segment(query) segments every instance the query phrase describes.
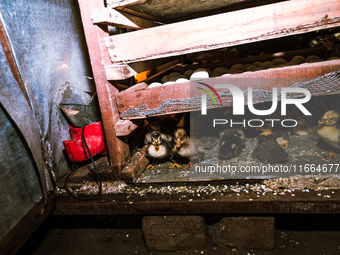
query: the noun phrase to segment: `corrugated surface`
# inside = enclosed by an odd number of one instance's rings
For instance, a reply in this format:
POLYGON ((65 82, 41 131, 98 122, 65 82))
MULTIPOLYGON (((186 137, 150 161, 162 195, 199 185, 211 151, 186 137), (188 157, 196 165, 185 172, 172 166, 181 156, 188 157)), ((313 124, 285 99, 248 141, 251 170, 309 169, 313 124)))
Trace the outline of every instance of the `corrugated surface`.
POLYGON ((81 22, 77 2, 69 0, 36 0, 30 1, 17 0, 0 2, 0 7, 6 29, 13 48, 17 63, 30 96, 36 118, 39 124, 49 164, 53 170, 57 179, 67 173, 68 168, 63 149, 62 141, 70 138, 67 121, 59 109, 59 103, 66 103, 79 104, 88 103, 90 96, 86 91, 95 91, 92 82, 85 77, 91 76, 81 22))

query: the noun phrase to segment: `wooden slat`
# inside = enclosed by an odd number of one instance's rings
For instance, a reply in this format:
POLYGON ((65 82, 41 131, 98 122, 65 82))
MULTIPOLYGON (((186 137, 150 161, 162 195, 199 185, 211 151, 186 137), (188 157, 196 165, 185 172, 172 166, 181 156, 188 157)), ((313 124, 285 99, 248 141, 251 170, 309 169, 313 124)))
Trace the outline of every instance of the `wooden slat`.
POLYGON ((147 0, 106 0, 107 5, 111 8, 115 8, 121 6, 126 6, 142 3, 146 1, 147 0))
POLYGON ((126 28, 139 29, 143 29, 158 26, 159 24, 149 20, 134 16, 130 14, 122 13, 116 10, 108 8, 97 8, 94 13, 93 17, 92 17, 94 25, 95 24, 99 24, 110 25, 118 27, 126 28))
POLYGON ((209 50, 276 38, 328 28, 335 27, 340 25, 340 7, 339 0, 292 0, 263 6, 196 19, 124 34, 116 35, 105 38, 106 45, 109 49, 109 53, 113 62, 119 62, 123 61, 126 63, 190 53, 209 50))
POLYGON ((115 127, 116 135, 119 136, 126 136, 133 132, 138 126, 136 124, 129 120, 119 120, 115 123, 115 127))
MULTIPOLYGON (((137 73, 140 73, 144 71, 155 69, 158 67, 163 65, 172 61, 177 61, 177 63, 179 63, 183 62, 183 57, 171 57, 173 58, 157 59, 153 60, 130 63, 129 66, 134 69, 137 73)), ((157 70, 154 71, 157 73, 157 70)))
POLYGON ((112 170, 112 174, 115 179, 119 180, 122 178, 121 171, 130 158, 129 148, 126 139, 118 139, 115 133, 114 123, 119 120, 119 116, 117 106, 115 94, 119 91, 107 81, 105 72, 104 65, 110 65, 111 63, 104 42, 104 37, 109 35, 108 33, 92 23, 91 19, 93 10, 104 7, 104 2, 100 0, 78 0, 88 49, 99 101, 105 134, 112 170))
POLYGON ((128 93, 140 90, 144 90, 144 89, 148 88, 148 84, 144 83, 146 82, 143 82, 139 83, 119 93, 128 93))
POLYGON ((137 74, 129 65, 108 65, 110 66, 105 66, 105 72, 107 81, 108 80, 124 80, 133 76, 137 74))
MULTIPOLYGON (((227 212, 231 214, 274 214, 279 213, 283 214, 302 213, 306 214, 333 213, 339 214, 340 210, 340 194, 339 190, 310 190, 310 192, 306 192, 299 190, 294 190, 294 196, 288 195, 277 195, 272 192, 266 192, 260 196, 255 192, 212 192, 208 195, 203 194, 203 200, 202 196, 198 198, 191 193, 179 192, 167 192, 156 194, 147 192, 142 194, 130 192, 127 200, 127 194, 109 195, 105 199, 88 201, 81 201, 69 196, 59 197, 57 206, 53 213, 55 215, 95 215, 144 214, 148 215, 193 214, 224 214, 227 212), (183 198, 183 194, 186 194, 186 198, 183 198)), ((164 186, 157 186, 153 185, 153 190, 157 187, 160 191, 164 186)), ((175 191, 177 187, 171 186, 175 191)), ((223 182, 229 186, 230 183, 223 182)), ((135 185, 131 185, 132 190, 135 185)), ((177 184, 180 186, 186 184, 177 184)), ((245 180, 249 182, 253 180, 245 180)))
MULTIPOLYGON (((321 62, 295 66, 291 66, 282 68, 278 68, 232 75, 225 77, 218 77, 204 80, 205 83, 214 86, 214 84, 221 84, 224 78, 228 79, 229 82, 243 90, 247 89, 251 80, 251 87, 271 91, 273 86, 278 88, 291 86, 296 82, 304 82, 331 72, 340 70, 340 60, 333 60, 331 61, 321 62), (275 85, 267 78, 283 78, 281 79, 275 79, 275 85)), ((187 82, 188 83, 175 84, 142 90, 127 94, 121 93, 117 94, 117 101, 120 113, 136 108, 142 105, 146 105, 151 109, 155 109, 159 107, 164 100, 171 99, 186 99, 201 96, 193 94, 193 92, 190 88, 191 83, 187 82)), ((172 112, 164 112, 164 114, 189 111, 189 109, 178 106, 172 108, 172 112)), ((145 116, 141 114, 140 116, 130 117, 122 117, 125 119, 131 119, 143 117, 145 116)))
POLYGON ((123 178, 124 181, 128 183, 132 183, 136 182, 139 177, 145 169, 149 162, 149 161, 150 160, 145 157, 147 149, 147 146, 144 146, 143 149, 137 152, 132 156, 131 161, 123 170, 122 172, 123 178))

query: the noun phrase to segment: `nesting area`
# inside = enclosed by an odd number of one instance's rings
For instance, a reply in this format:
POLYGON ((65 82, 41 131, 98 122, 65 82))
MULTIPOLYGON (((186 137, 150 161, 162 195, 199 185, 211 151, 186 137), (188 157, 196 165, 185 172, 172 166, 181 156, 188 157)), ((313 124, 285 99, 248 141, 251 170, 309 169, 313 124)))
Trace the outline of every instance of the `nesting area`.
MULTIPOLYGON (((310 55, 305 58, 305 57, 301 55, 297 55, 287 60, 281 57, 275 58, 271 61, 263 61, 265 62, 258 61, 251 63, 244 64, 240 63, 237 63, 231 66, 229 70, 226 66, 219 66, 214 68, 213 70, 207 67, 205 68, 201 67, 196 69, 195 66, 200 64, 199 62, 195 62, 191 65, 186 67, 187 70, 181 73, 177 71, 171 72, 167 75, 165 75, 157 82, 153 82, 147 87, 150 88, 161 86, 171 85, 177 83, 184 83, 190 81, 205 79, 223 76, 221 77, 229 76, 233 74, 240 74, 246 72, 254 72, 262 70, 277 68, 283 68, 289 66, 304 65, 304 64, 335 60, 340 58, 340 57, 336 56, 329 57, 328 59, 323 59, 316 55, 310 55)), ((222 61, 216 61, 213 63, 218 63, 222 61)))
POLYGON ((263 179, 285 177, 289 177, 297 175, 340 174, 340 167, 336 170, 337 165, 334 165, 332 172, 329 166, 327 171, 311 169, 313 163, 316 167, 324 164, 339 164, 339 154, 336 158, 330 159, 325 159, 321 157, 328 152, 319 147, 316 142, 309 139, 307 136, 291 136, 291 142, 286 150, 289 156, 289 162, 281 164, 264 164, 253 158, 251 155, 257 143, 255 139, 251 138, 247 139, 246 146, 241 155, 229 160, 220 160, 217 156, 217 147, 206 152, 204 159, 201 163, 201 169, 184 169, 182 168, 170 169, 170 162, 157 165, 156 169, 149 170, 145 170, 136 183, 178 182, 201 181, 213 181, 233 179, 263 179), (217 166, 221 167, 225 166, 225 172, 218 170, 217 166), (270 165, 274 170, 262 168, 270 165), (245 168, 245 166, 250 166, 250 168, 245 168))

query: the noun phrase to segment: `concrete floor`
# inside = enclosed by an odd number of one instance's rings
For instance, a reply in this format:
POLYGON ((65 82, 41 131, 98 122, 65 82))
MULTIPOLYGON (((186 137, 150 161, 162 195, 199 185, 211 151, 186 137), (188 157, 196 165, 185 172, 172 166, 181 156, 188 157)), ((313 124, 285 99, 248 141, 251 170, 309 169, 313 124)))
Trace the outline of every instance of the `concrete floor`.
MULTIPOLYGON (((45 255, 49 254, 54 255, 94 255, 98 254, 129 255, 134 254, 151 255, 182 255, 213 254, 217 255, 234 254, 279 255, 283 254, 312 255, 321 255, 325 254, 330 255, 340 254, 340 220, 338 215, 275 215, 276 221, 276 246, 274 250, 269 251, 249 250, 211 245, 205 249, 170 252, 150 252, 145 245, 141 228, 141 222, 142 216, 69 216, 65 217, 55 216, 50 216, 18 252, 17 255, 45 255)), ((207 225, 216 222, 224 216, 221 215, 204 215, 207 225)))

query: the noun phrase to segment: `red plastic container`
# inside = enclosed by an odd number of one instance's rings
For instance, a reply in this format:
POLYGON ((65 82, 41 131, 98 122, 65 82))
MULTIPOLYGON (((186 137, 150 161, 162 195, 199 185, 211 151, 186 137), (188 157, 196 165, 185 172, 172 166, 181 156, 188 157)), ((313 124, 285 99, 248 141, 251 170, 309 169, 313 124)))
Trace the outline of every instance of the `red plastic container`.
MULTIPOLYGON (((82 129, 71 125, 69 127, 71 135, 71 140, 62 141, 64 146, 67 154, 69 158, 72 162, 81 162, 86 160, 90 158, 85 145, 82 139, 82 129)), ((104 132, 102 122, 97 122, 92 124, 85 126, 84 133, 85 139, 90 151, 92 156, 99 155, 103 155, 107 154, 107 148, 104 136, 104 132)))

